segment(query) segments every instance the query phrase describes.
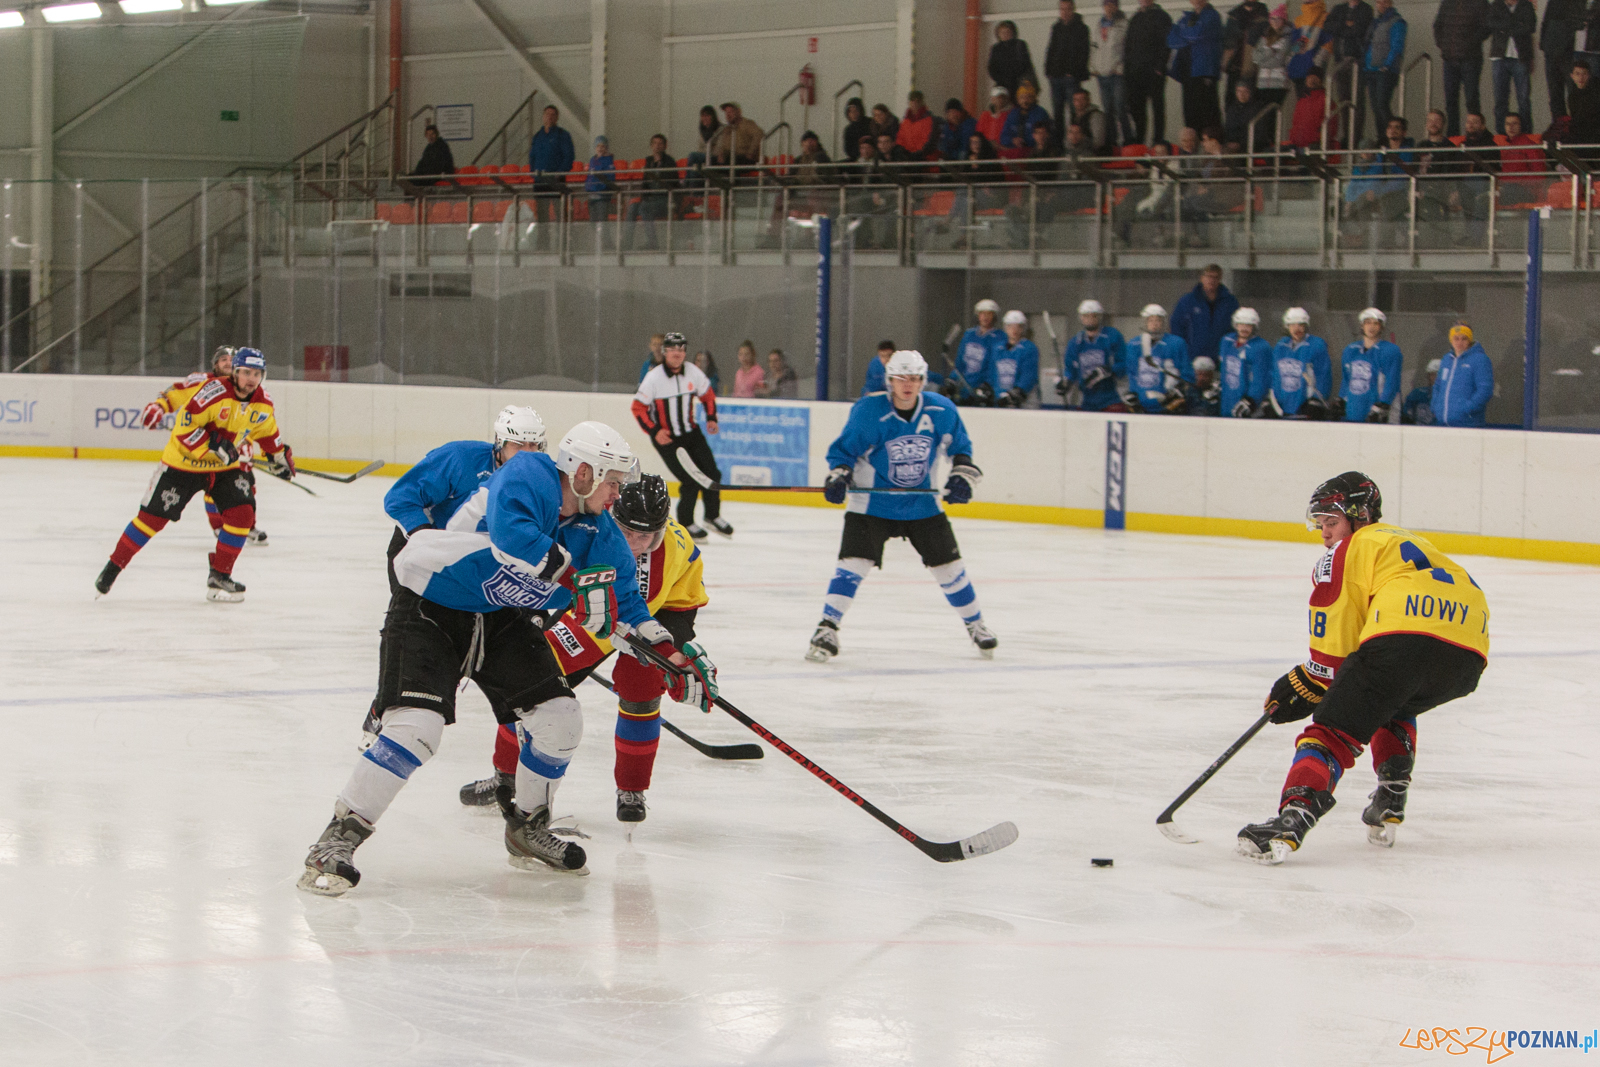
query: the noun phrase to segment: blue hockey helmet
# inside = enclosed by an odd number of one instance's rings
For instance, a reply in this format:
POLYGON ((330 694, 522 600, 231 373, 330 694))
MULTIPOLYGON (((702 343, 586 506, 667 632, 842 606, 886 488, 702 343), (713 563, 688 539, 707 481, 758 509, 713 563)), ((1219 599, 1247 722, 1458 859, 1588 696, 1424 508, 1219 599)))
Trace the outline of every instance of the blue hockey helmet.
POLYGON ((266 360, 264 355, 259 349, 248 347, 240 347, 233 352, 232 369, 251 368, 259 370, 264 374, 266 370, 266 360))

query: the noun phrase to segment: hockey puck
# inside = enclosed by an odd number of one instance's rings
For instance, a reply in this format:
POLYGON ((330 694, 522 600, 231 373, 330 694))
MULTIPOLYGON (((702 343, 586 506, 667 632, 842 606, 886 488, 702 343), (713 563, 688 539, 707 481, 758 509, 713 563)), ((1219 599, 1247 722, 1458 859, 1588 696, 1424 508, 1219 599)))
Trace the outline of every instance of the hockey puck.
POLYGON ((1114 864, 1114 860, 1110 858, 1091 858, 1091 865, 1098 868, 1111 868, 1114 864))

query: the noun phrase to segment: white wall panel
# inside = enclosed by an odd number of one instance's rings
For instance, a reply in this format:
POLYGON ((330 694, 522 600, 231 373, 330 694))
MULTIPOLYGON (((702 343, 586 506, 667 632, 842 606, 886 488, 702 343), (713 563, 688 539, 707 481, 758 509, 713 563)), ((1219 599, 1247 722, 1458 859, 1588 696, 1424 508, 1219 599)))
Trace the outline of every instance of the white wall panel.
POLYGON ((1393 519, 1402 525, 1452 532, 1478 532, 1483 492, 1481 469, 1483 450, 1481 439, 1483 432, 1461 429, 1405 427, 1401 429, 1402 460, 1400 508, 1393 519))

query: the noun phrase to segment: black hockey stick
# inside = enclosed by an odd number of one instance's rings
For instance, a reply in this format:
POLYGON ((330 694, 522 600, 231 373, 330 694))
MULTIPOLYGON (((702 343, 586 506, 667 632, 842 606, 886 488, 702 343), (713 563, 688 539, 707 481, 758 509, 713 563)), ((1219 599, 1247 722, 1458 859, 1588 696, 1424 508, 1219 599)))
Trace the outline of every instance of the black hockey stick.
MULTIPOLYGON (((825 486, 796 485, 791 486, 753 485, 730 485, 723 484, 714 487, 719 491, 778 492, 821 494, 827 490, 825 486)), ((875 487, 850 487, 847 492, 853 494, 903 494, 938 495, 942 490, 927 488, 875 487)))
POLYGON ((260 469, 271 476, 313 496, 319 496, 314 490, 293 480, 293 476, 288 471, 286 467, 260 459, 252 460, 252 465, 260 469))
POLYGON ((385 461, 379 460, 374 460, 355 472, 347 475, 341 475, 324 472, 305 467, 297 467, 297 472, 324 479, 348 484, 366 475, 381 469, 385 466, 385 461))
POLYGON ((1199 839, 1187 834, 1172 821, 1176 810, 1204 785, 1213 775, 1239 751, 1269 722, 1270 713, 1264 712, 1258 720, 1226 750, 1157 817, 1158 829, 1169 839, 1179 843, 1189 844, 1198 843, 1199 839))
MULTIPOLYGON (((661 716, 660 721, 662 726, 672 734, 709 758, 720 760, 752 760, 764 758, 764 753, 760 746, 753 743, 733 745, 710 745, 697 740, 661 716)), ((590 678, 615 694, 615 688, 610 680, 595 673, 591 673, 590 678)))
MULTIPOLYGON (((714 701, 715 705, 788 756, 808 771, 930 857, 940 862, 951 862, 988 854, 1003 849, 1017 840, 1019 831, 1013 822, 1003 822, 973 836, 951 842, 929 841, 893 819, 759 723, 719 696, 714 701)), ((668 672, 682 674, 681 670, 641 641, 634 641, 630 635, 615 634, 612 638, 613 644, 622 643, 646 660, 668 672)))

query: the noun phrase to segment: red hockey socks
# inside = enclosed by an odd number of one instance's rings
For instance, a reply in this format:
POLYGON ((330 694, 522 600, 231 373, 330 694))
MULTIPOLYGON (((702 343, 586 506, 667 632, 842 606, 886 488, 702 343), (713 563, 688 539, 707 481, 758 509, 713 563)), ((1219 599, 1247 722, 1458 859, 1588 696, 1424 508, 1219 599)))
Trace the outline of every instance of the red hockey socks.
POLYGON ((110 561, 120 569, 125 568, 133 556, 148 543, 149 539, 165 527, 169 521, 141 509, 124 530, 110 557, 110 561))
POLYGON ((1375 733, 1371 742, 1372 761, 1375 771, 1394 756, 1415 756, 1417 731, 1415 718, 1394 719, 1375 733))
POLYGON ((493 766, 499 774, 515 775, 518 763, 520 748, 515 725, 511 724, 502 724, 497 728, 493 757, 493 766))
POLYGON ((616 758, 614 775, 617 787, 622 790, 643 791, 649 788, 660 735, 660 712, 658 704, 648 710, 635 704, 637 711, 631 711, 619 707, 615 733, 616 758))
POLYGON ((246 542, 246 538, 254 523, 254 507, 248 504, 227 508, 221 515, 222 526, 217 535, 216 549, 210 556, 210 566, 221 574, 230 575, 235 562, 246 542))
POLYGON ((1284 797, 1295 787, 1330 793, 1334 790, 1343 772, 1353 766, 1364 747, 1358 740, 1336 728, 1314 723, 1297 738, 1295 757, 1284 785, 1284 797))
POLYGON ((204 498, 204 505, 208 521, 214 534, 220 533, 223 525, 222 516, 210 495, 206 494, 204 498))

